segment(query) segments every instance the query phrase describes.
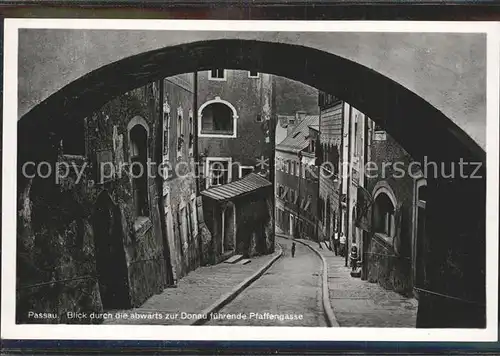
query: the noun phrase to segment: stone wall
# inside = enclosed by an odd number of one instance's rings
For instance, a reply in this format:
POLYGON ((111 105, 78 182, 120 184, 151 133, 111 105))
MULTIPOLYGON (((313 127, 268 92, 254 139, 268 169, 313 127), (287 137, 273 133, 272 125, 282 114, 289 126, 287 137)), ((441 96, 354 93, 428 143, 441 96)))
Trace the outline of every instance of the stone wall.
POLYGON ((273 193, 272 186, 267 189, 262 189, 251 195, 240 198, 236 202, 236 217, 237 223, 236 252, 246 257, 252 257, 257 255, 268 254, 274 252, 274 230, 273 193))
POLYGON ((386 139, 382 141, 372 141, 370 147, 370 161, 375 163, 379 170, 370 172, 370 178, 367 179, 367 189, 373 196, 379 187, 384 186, 393 191, 397 204, 401 205, 401 212, 400 233, 389 242, 372 232, 372 236, 366 249, 368 253, 366 261, 367 265, 367 279, 373 282, 377 282, 386 288, 405 294, 412 294, 413 284, 412 266, 413 222, 413 206, 414 180, 411 175, 407 173, 409 165, 413 160, 390 135, 386 135, 386 139), (397 166, 392 165, 382 169, 383 162, 393 164, 399 162, 397 166), (402 176, 397 170, 398 166, 406 171, 402 176))
MULTIPOLYGON (((193 112, 194 94, 189 88, 189 80, 170 78, 161 83, 155 82, 131 91, 112 100, 86 119, 84 125, 68 123, 58 136, 54 135, 42 156, 53 174, 44 179, 29 165, 25 171, 19 170, 17 243, 18 249, 17 276, 17 322, 90 322, 90 320, 67 319, 66 312, 88 312, 137 306, 154 294, 206 261, 202 257, 202 244, 211 238, 204 223, 200 199, 196 199, 196 184, 192 172, 171 170, 171 174, 165 179, 158 175, 157 165, 162 162, 162 96, 167 97, 171 105, 187 121, 193 112), (131 176, 129 131, 131 122, 141 124, 148 131, 147 156, 151 163, 146 181, 147 216, 139 216, 133 194, 134 184, 131 176), (55 316, 50 319, 37 320, 28 316, 28 311, 48 312, 55 316), (171 217, 167 225, 165 212, 170 212, 171 217), (74 146, 76 140, 84 143, 74 146), (57 166, 60 174, 54 175, 57 166), (190 223, 183 225, 183 218, 190 223)), ((192 152, 186 139, 178 150, 176 120, 172 120, 171 134, 171 162, 192 160, 192 152)), ((189 137, 190 124, 184 124, 184 136, 189 137)))

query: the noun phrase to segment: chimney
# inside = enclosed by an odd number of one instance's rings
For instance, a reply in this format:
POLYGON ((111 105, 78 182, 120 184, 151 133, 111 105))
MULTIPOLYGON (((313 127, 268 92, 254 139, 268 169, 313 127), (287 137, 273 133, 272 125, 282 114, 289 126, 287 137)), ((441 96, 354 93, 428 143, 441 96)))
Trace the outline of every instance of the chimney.
POLYGON ((298 124, 304 119, 307 114, 305 111, 297 111, 296 114, 296 124, 298 124))

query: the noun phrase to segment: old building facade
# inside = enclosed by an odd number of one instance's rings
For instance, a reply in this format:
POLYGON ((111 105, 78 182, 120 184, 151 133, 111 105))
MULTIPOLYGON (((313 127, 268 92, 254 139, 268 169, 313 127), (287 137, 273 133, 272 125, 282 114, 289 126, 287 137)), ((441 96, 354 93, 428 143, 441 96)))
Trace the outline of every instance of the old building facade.
POLYGON ((194 106, 193 74, 186 74, 155 82, 128 92, 112 100, 82 122, 70 123, 61 130, 63 134, 53 139, 52 151, 46 154, 54 160, 47 165, 54 168, 53 175, 45 177, 27 169, 23 169, 24 176, 20 177, 18 247, 20 251, 18 262, 18 322, 29 321, 23 310, 53 310, 57 317, 53 322, 75 322, 66 318, 66 310, 89 312, 137 306, 204 262, 200 246, 210 239, 209 231, 202 222, 201 201, 197 194, 194 174, 189 164, 183 164, 180 170, 174 163, 192 161, 192 141, 183 139, 191 135, 194 106))
POLYGON ((340 205, 340 175, 342 146, 343 142, 342 137, 342 132, 344 128, 344 102, 331 95, 320 93, 319 97, 320 121, 321 168, 319 186, 319 235, 321 240, 331 241, 333 233, 342 225, 340 220, 339 211, 341 211, 340 205))
POLYGON ((318 222, 317 216, 318 210, 318 193, 319 183, 317 161, 318 163, 319 119, 318 115, 310 115, 303 118, 283 141, 276 146, 276 175, 275 184, 276 206, 276 222, 278 227, 286 233, 294 236, 316 240, 317 236, 318 222))
POLYGON ((203 164, 201 189, 228 183, 241 178, 250 172, 259 171, 270 177, 273 171, 268 168, 258 164, 262 159, 271 165, 273 156, 275 121, 273 109, 274 102, 273 89, 273 77, 268 74, 248 71, 221 69, 215 69, 210 71, 203 71, 198 73, 198 145, 201 163, 203 164), (218 174, 219 169, 224 170, 223 174, 218 174))
POLYGON ((364 274, 369 281, 378 283, 386 288, 408 295, 412 295, 419 279, 423 281, 424 276, 419 275, 423 269, 419 265, 423 260, 417 256, 422 252, 425 230, 426 181, 420 168, 420 163, 414 162, 410 155, 389 135, 380 127, 371 122, 369 134, 370 140, 369 150, 371 163, 376 174, 371 173, 367 180, 367 189, 371 194, 373 200, 370 211, 371 215, 371 232, 365 249, 366 255, 364 274))
POLYGON ((343 233, 347 239, 347 247, 357 246, 360 252, 359 259, 362 269, 361 278, 378 283, 386 288, 408 295, 413 293, 413 287, 419 278, 423 280, 426 276, 421 276, 418 254, 423 248, 423 236, 425 232, 425 191, 426 183, 419 166, 399 144, 379 126, 354 107, 326 93, 320 93, 319 97, 322 162, 319 186, 320 206, 320 233, 327 239, 332 239, 332 233, 336 230, 343 233))
POLYGON ((319 186, 319 202, 320 236, 326 240, 331 240, 335 230, 346 235, 348 247, 355 245, 362 250, 363 242, 363 229, 359 220, 367 214, 363 209, 358 208, 358 197, 365 197, 365 164, 368 159, 366 147, 367 141, 365 132, 368 128, 366 123, 368 119, 365 115, 347 103, 325 93, 319 93, 320 120, 321 172, 319 186))
POLYGON ((274 223, 272 195, 272 181, 274 173, 275 113, 275 96, 272 75, 250 71, 219 69, 213 70, 198 72, 198 110, 197 135, 200 164, 200 188, 204 195, 203 203, 206 220, 210 222, 208 226, 213 237, 211 259, 215 264, 237 253, 247 257, 274 251, 274 223), (245 195, 246 200, 237 195, 224 198, 214 198, 219 190, 230 190, 244 183, 247 176, 260 184, 249 183, 240 193, 245 195), (261 180, 268 182, 271 186, 270 191, 261 180))

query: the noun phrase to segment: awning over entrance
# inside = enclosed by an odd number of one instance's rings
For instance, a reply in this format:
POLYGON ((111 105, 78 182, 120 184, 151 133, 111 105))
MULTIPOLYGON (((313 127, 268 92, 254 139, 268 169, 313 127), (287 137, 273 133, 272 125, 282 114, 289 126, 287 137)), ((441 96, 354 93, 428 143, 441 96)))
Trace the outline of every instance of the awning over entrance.
POLYGON ((224 201, 229 200, 249 194, 262 188, 268 187, 272 185, 272 183, 259 175, 254 173, 251 173, 241 179, 232 182, 224 185, 213 187, 201 192, 202 195, 215 200, 220 201, 224 201))

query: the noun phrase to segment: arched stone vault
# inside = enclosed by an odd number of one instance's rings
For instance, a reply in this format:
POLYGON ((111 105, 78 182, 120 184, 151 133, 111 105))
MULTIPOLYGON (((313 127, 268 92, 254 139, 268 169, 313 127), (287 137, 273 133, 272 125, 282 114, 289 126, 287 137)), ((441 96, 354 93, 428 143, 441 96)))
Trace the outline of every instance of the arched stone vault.
POLYGON ((461 157, 466 160, 485 161, 485 153, 481 146, 450 119, 422 98, 384 75, 357 63, 327 52, 303 46, 250 40, 214 40, 197 42, 169 47, 138 54, 104 66, 70 83, 49 97, 22 117, 19 124, 20 136, 35 132, 39 135, 29 135, 43 140, 42 132, 52 132, 56 134, 73 120, 81 119, 117 95, 162 77, 199 70, 207 70, 214 67, 255 70, 294 79, 335 95, 348 102, 384 127, 411 154, 418 160, 426 156, 435 160, 456 161, 461 157))

